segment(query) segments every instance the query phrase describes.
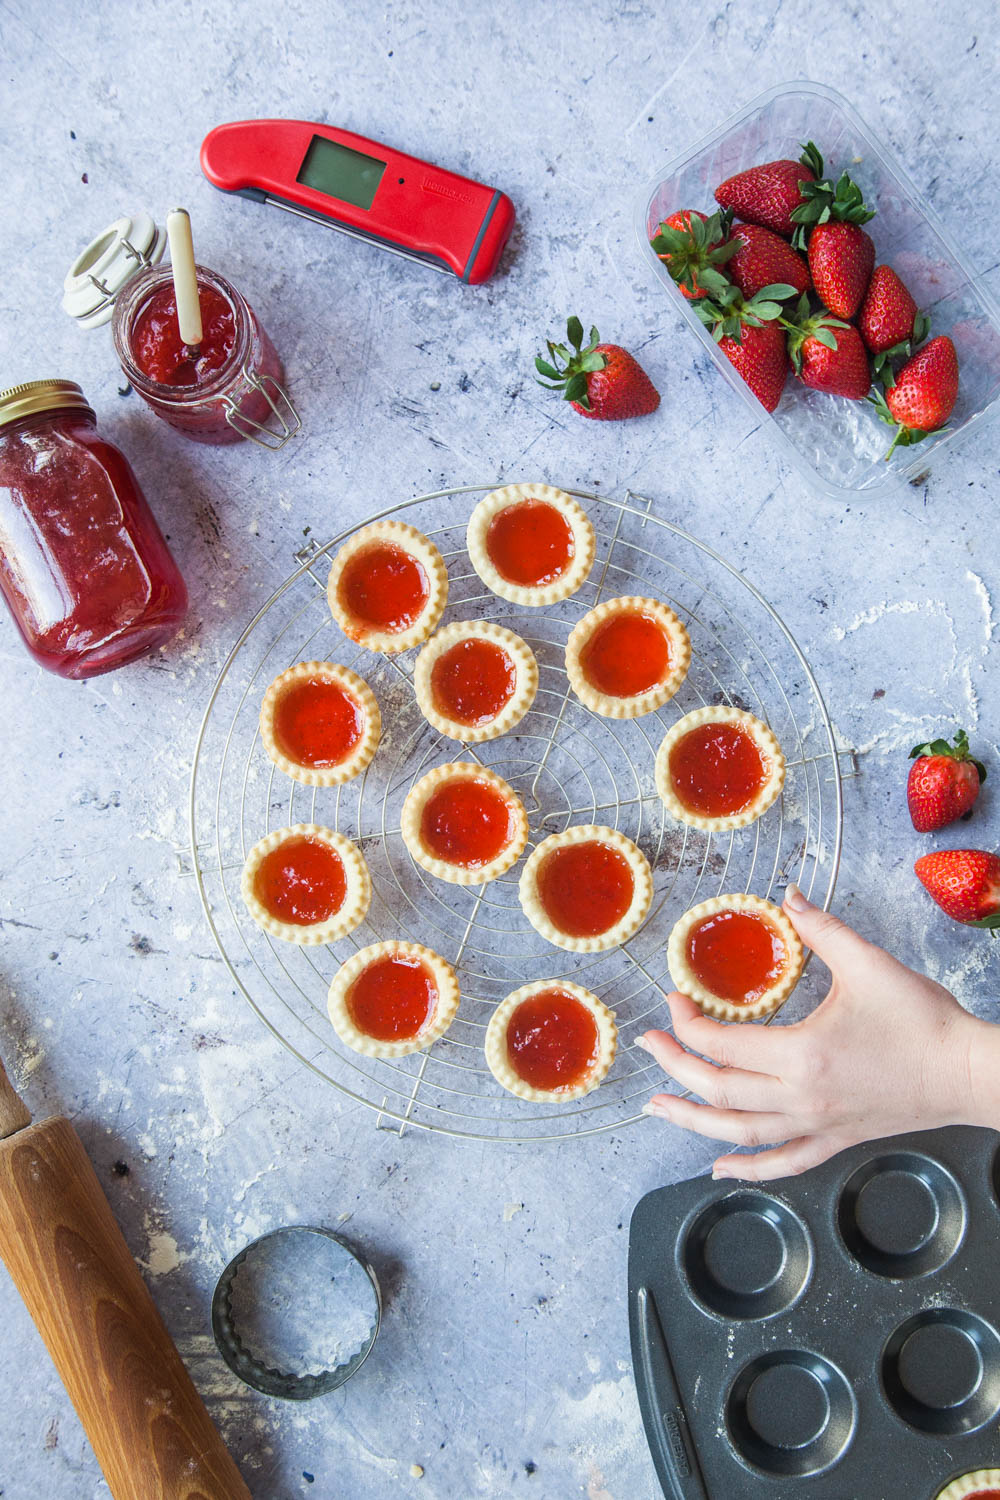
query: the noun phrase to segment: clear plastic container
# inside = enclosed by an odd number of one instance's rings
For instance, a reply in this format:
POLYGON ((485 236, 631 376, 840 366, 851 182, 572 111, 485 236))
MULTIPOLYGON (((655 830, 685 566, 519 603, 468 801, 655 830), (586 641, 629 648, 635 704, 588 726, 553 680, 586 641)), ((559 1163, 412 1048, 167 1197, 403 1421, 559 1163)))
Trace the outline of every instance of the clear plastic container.
POLYGON ((927 471, 932 457, 988 424, 1000 405, 1000 306, 979 281, 922 196, 840 94, 818 83, 798 82, 773 87, 659 172, 637 203, 636 229, 644 258, 668 290, 674 305, 715 361, 726 380, 773 431, 775 440, 798 471, 830 498, 883 494, 927 471), (956 345, 960 375, 958 400, 946 430, 883 461, 893 435, 868 402, 855 402, 811 390, 790 376, 777 411, 767 414, 693 312, 648 243, 662 220, 677 209, 715 210, 714 189, 726 178, 758 163, 799 156, 802 142, 815 140, 833 177, 848 168, 877 214, 867 227, 876 245, 876 264, 889 263, 903 278, 920 307, 931 316, 931 337, 947 333, 956 345))

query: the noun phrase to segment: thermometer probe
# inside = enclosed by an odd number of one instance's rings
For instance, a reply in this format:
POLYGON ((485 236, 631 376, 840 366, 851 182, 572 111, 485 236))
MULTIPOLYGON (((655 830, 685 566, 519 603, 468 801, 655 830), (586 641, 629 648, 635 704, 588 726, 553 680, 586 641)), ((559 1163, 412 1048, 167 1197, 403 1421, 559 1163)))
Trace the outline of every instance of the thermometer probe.
POLYGON ((349 131, 326 125, 286 120, 258 120, 223 124, 210 131, 201 147, 200 162, 207 179, 220 189, 273 205, 477 285, 492 277, 514 224, 515 212, 510 199, 498 190, 349 131))

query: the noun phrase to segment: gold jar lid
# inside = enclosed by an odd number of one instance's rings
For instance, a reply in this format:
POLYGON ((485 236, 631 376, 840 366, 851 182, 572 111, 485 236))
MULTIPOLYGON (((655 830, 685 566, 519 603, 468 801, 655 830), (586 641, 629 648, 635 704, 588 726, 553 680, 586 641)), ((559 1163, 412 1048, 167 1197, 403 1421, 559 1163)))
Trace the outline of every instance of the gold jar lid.
POLYGON ((28 416, 49 411, 72 409, 94 414, 79 385, 72 381, 57 379, 44 379, 22 383, 0 391, 0 428, 28 416))

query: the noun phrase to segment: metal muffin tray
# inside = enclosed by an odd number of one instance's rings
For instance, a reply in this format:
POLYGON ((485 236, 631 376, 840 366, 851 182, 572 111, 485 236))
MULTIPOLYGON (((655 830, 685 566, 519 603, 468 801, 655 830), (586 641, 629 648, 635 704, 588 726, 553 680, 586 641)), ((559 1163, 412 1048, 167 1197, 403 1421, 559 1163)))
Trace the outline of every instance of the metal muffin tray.
POLYGON ((802 1176, 772 1184, 717 1183, 701 1178, 649 1192, 636 1207, 630 1228, 629 1307, 633 1361, 640 1406, 658 1477, 670 1500, 756 1500, 764 1496, 816 1500, 932 1500, 949 1481, 967 1472, 1000 1464, 1000 1135, 977 1127, 953 1127, 864 1144, 802 1176))

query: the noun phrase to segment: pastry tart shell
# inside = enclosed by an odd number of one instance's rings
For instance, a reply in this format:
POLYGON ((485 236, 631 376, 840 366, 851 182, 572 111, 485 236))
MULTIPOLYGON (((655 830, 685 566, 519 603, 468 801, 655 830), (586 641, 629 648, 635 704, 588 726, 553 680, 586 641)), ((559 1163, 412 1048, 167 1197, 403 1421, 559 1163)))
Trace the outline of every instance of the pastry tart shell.
POLYGON ((436 878, 457 885, 479 885, 496 879, 512 867, 522 855, 528 836, 528 818, 519 797, 504 779, 491 770, 471 762, 456 762, 432 769, 412 787, 404 802, 401 818, 401 833, 409 853, 418 865, 436 878), (429 851, 422 837, 421 826, 424 809, 436 790, 456 779, 475 781, 490 786, 503 796, 512 816, 513 829, 508 845, 488 864, 467 867, 446 862, 429 851))
POLYGON ((526 984, 506 997, 495 1010, 487 1027, 485 1042, 486 1061, 496 1081, 511 1094, 528 1101, 561 1103, 582 1097, 599 1086, 608 1074, 617 1053, 617 1030, 614 1013, 594 994, 578 985, 561 980, 542 980, 526 984), (552 1090, 540 1089, 526 1082, 516 1071, 510 1061, 507 1045, 507 1032, 510 1019, 521 1004, 538 994, 554 988, 571 996, 585 1006, 594 1019, 598 1034, 598 1056, 583 1081, 569 1088, 552 1090))
POLYGON ((415 527, 400 521, 382 520, 363 527, 341 546, 331 565, 327 586, 328 603, 334 619, 349 638, 367 649, 388 654, 398 654, 422 643, 434 630, 446 605, 448 594, 448 576, 446 566, 438 548, 415 527), (428 595, 416 619, 402 630, 388 631, 361 620, 345 605, 340 595, 340 584, 346 566, 361 551, 377 542, 393 546, 408 554, 421 566, 427 579, 428 595))
POLYGON ((425 1049, 443 1036, 452 1022, 458 1009, 460 997, 458 981, 454 969, 438 954, 423 945, 399 940, 391 940, 371 945, 360 950, 344 963, 332 980, 328 994, 328 1011, 331 1022, 340 1039, 353 1050, 369 1057, 388 1058, 408 1055, 425 1049), (378 959, 396 955, 418 959, 430 970, 438 992, 433 1012, 420 1032, 415 1036, 397 1041, 380 1040, 360 1030, 351 1016, 346 999, 351 987, 366 968, 378 959))
POLYGON ((253 846, 245 861, 241 879, 241 894, 248 911, 259 927, 271 936, 304 946, 336 942, 350 933, 364 920, 370 905, 372 886, 367 864, 359 848, 343 835, 317 824, 298 824, 273 831, 253 846), (339 856, 343 867, 346 886, 345 895, 338 911, 322 921, 310 924, 290 923, 276 917, 257 895, 254 886, 255 877, 264 859, 286 842, 300 838, 308 838, 325 844, 339 856))
POLYGON ((803 965, 803 946, 794 928, 781 909, 771 902, 747 892, 711 898, 690 908, 675 924, 668 939, 667 958, 669 971, 676 988, 696 1003, 704 1013, 717 1019, 732 1021, 752 1021, 772 1013, 788 998, 800 978, 803 965), (777 932, 786 948, 786 964, 780 977, 752 1003, 738 1004, 716 995, 704 985, 692 969, 687 956, 687 943, 691 931, 703 921, 722 912, 742 912, 765 919, 777 932))
POLYGON ((302 784, 321 787, 339 785, 360 775, 372 760, 381 735, 381 715, 375 696, 365 680, 350 668, 326 661, 300 662, 280 674, 267 688, 260 711, 259 726, 262 743, 269 758, 283 772, 302 784), (274 724, 276 711, 282 697, 292 687, 317 676, 335 682, 356 700, 362 716, 361 733, 358 742, 343 761, 333 766, 321 768, 311 767, 293 759, 278 745, 274 724))
POLYGON ((933 1500, 962 1500, 978 1491, 991 1488, 1000 1489, 1000 1468, 989 1468, 968 1473, 952 1481, 936 1494, 933 1500))
POLYGON ((647 915, 653 896, 652 872, 648 861, 638 846, 617 830, 597 825, 578 825, 545 838, 533 851, 525 865, 519 884, 519 898, 523 912, 537 932, 550 943, 566 951, 581 952, 600 952, 619 946, 633 936, 647 915), (568 934, 553 923, 542 901, 538 885, 539 870, 546 857, 556 849, 583 842, 597 842, 607 845, 623 856, 629 865, 633 881, 633 895, 628 909, 614 925, 596 936, 576 937, 568 934))
POLYGON ((785 758, 778 740, 764 723, 749 712, 727 705, 716 705, 697 709, 686 715, 668 730, 658 750, 655 763, 655 782, 660 797, 671 816, 689 826, 708 831, 722 831, 750 825, 770 808, 784 788, 785 758), (765 781, 748 806, 738 813, 716 817, 700 814, 687 807, 676 794, 671 778, 669 760, 673 748, 693 730, 712 723, 729 724, 742 730, 752 739, 761 757, 765 773, 765 781))
POLYGON ((537 692, 539 677, 537 661, 532 650, 522 638, 510 630, 488 621, 478 620, 467 622, 453 622, 439 630, 423 647, 414 667, 414 687, 418 705, 425 719, 441 734, 464 743, 480 743, 499 737, 514 728, 529 710, 537 692), (432 685, 433 668, 442 655, 455 645, 467 639, 487 641, 503 649, 514 665, 515 685, 511 696, 492 720, 480 725, 466 725, 450 717, 437 706, 432 685))
POLYGON ((472 565, 482 582, 496 595, 520 606, 537 607, 550 605, 570 596, 582 586, 593 566, 596 549, 594 528, 583 507, 566 492, 548 485, 515 484, 494 490, 484 497, 474 508, 467 527, 466 543, 472 565), (536 585, 523 585, 509 581, 498 570, 489 554, 487 540, 490 524, 500 512, 516 504, 532 500, 550 505, 561 514, 572 532, 574 552, 564 572, 552 581, 536 585))
POLYGON ((687 629, 672 609, 655 599, 638 596, 622 596, 598 605, 580 619, 570 634, 566 649, 566 668, 571 687, 579 700, 588 708, 604 717, 622 719, 638 717, 658 709, 675 695, 687 674, 691 658, 690 640, 687 629), (669 642, 670 667, 665 679, 643 692, 625 698, 603 692, 588 679, 582 664, 583 651, 594 633, 615 614, 640 613, 652 617, 662 629, 669 642))

